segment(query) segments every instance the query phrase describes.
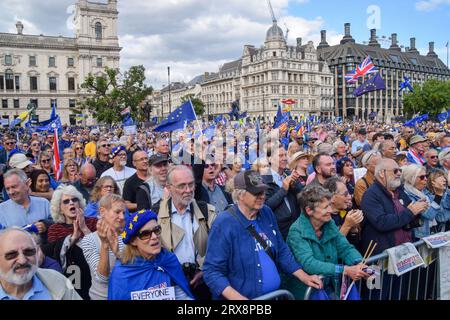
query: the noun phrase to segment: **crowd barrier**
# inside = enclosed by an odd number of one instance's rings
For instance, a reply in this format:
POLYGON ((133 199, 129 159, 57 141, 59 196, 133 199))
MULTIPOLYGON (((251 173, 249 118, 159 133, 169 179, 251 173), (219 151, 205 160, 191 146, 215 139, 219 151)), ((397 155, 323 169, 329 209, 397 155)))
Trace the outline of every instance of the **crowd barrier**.
POLYGON ((293 297, 292 293, 286 290, 276 290, 278 291, 271 292, 262 296, 258 297, 252 300, 294 300, 294 295, 293 297))
MULTIPOLYGON (((366 265, 375 270, 376 274, 368 279, 355 282, 357 289, 362 300, 440 300, 439 258, 438 249, 428 249, 429 256, 426 259, 426 267, 419 267, 400 276, 393 274, 388 274, 388 266, 389 256, 386 251, 367 260, 366 265)), ((426 243, 422 240, 414 243, 419 253, 426 247, 426 243)), ((306 291, 304 299, 309 300, 314 289, 310 286, 306 291)), ((322 281, 331 280, 333 279, 325 277, 322 281)))

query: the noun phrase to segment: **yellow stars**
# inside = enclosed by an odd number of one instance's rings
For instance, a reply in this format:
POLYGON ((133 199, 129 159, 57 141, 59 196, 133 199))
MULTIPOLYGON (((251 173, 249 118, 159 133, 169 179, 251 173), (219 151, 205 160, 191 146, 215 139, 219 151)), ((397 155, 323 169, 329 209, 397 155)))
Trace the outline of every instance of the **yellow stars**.
POLYGON ((129 229, 132 230, 133 229, 133 225, 131 222, 129 225, 129 229))
POLYGON ((122 232, 121 235, 122 239, 125 239, 127 235, 126 231, 122 232))
POLYGON ((138 215, 137 215, 133 218, 133 222, 137 222, 138 220, 138 215))

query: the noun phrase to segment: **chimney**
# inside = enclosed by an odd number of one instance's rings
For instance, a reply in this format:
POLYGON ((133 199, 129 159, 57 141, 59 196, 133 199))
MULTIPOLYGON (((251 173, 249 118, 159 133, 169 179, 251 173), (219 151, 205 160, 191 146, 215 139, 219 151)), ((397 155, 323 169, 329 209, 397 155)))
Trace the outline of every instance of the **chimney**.
POLYGON ((434 51, 435 47, 435 43, 433 42, 429 42, 429 51, 427 55, 427 56, 432 57, 433 57, 437 58, 438 56, 434 51))
POLYGON ((300 37, 296 39, 297 43, 297 47, 301 47, 302 45, 302 38, 300 37))
POLYGON ((410 49, 409 51, 410 53, 419 54, 419 52, 416 48, 416 38, 411 38, 410 41, 410 49))
POLYGON ((16 23, 17 33, 17 34, 22 35, 23 33, 24 26, 21 21, 19 21, 16 23))
POLYGON ((401 49, 398 45, 398 42, 397 35, 398 34, 394 33, 391 35, 392 43, 390 48, 389 48, 390 50, 401 51, 401 49))
POLYGON ((371 36, 369 44, 369 46, 377 47, 381 47, 381 46, 378 42, 377 40, 376 29, 371 29, 370 32, 371 32, 371 36))
POLYGON ((318 49, 329 47, 329 44, 327 43, 326 34, 327 31, 326 30, 322 30, 321 33, 321 41, 318 47, 318 49))
POLYGON ((355 40, 352 38, 351 33, 351 24, 349 23, 345 23, 345 36, 343 38, 340 43, 342 44, 349 43, 355 43, 355 40))

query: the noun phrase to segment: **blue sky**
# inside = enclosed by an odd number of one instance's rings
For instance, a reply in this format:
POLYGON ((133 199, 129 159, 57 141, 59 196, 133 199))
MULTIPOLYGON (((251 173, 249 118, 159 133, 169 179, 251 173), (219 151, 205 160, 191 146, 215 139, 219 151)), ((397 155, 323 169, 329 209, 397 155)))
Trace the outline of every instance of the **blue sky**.
POLYGON ((416 45, 418 49, 426 50, 425 55, 428 51, 428 42, 435 41, 435 50, 446 63, 446 50, 445 45, 450 39, 450 1, 442 1, 438 0, 430 1, 392 0, 380 0, 376 1, 354 0, 339 1, 325 0, 311 0, 301 4, 295 1, 289 4, 288 15, 299 16, 310 19, 320 16, 326 21, 323 28, 343 32, 343 25, 346 21, 352 24, 352 35, 358 42, 367 41, 371 35, 367 25, 368 18, 367 8, 372 5, 380 7, 381 29, 376 30, 378 36, 384 35, 388 37, 393 33, 397 33, 400 44, 408 47, 410 37, 416 37, 416 45))

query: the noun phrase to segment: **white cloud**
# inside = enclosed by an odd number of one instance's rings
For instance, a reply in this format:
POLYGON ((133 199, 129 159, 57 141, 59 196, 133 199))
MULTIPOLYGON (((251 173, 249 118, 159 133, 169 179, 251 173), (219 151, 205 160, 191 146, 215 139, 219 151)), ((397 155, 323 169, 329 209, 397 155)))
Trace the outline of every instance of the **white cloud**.
POLYGON ((416 2, 416 9, 420 11, 431 11, 442 5, 446 5, 444 4, 450 5, 450 0, 426 0, 422 1, 416 2))

